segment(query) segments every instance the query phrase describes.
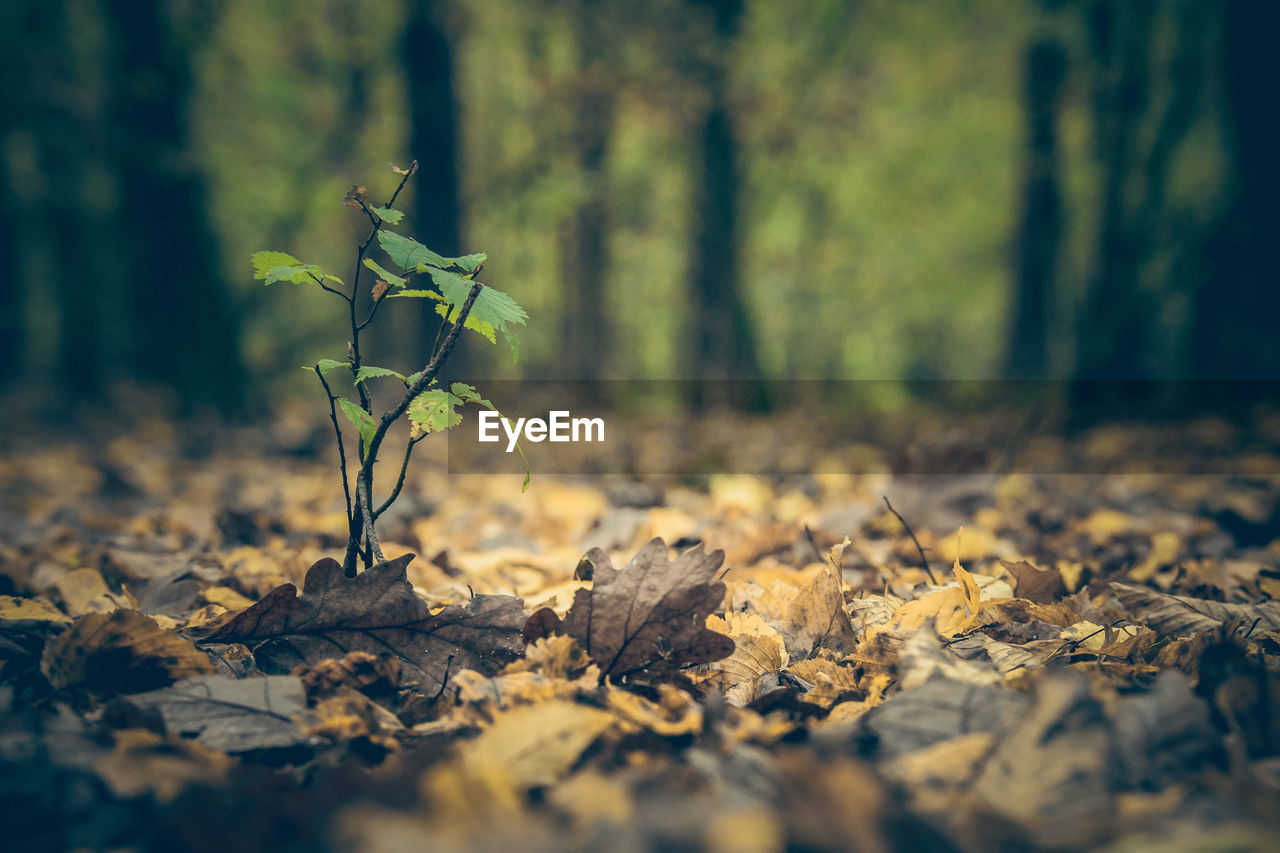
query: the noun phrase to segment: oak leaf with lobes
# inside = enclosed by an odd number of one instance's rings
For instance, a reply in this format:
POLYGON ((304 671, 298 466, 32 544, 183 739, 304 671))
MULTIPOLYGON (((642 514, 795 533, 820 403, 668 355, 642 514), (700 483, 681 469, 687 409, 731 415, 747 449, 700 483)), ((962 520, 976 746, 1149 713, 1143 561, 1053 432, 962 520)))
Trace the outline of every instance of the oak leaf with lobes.
POLYGON ((268 674, 290 673, 298 664, 312 664, 356 651, 393 656, 401 661, 406 680, 418 680, 426 692, 441 688, 449 672, 465 668, 491 674, 520 655, 525 615, 520 598, 502 595, 477 595, 464 605, 449 605, 433 614, 425 601, 415 594, 405 575, 411 554, 373 566, 354 578, 345 578, 342 566, 332 558, 321 559, 307 571, 301 596, 293 584, 282 584, 251 606, 220 624, 194 633, 198 643, 242 643, 252 649, 259 668, 268 674))
POLYGON ((720 607, 725 591, 724 583, 712 581, 724 558, 724 551, 705 552, 701 544, 670 561, 664 541, 657 537, 644 546, 628 564, 618 571, 604 552, 594 548, 587 556, 595 566, 591 589, 579 589, 558 632, 574 637, 600 667, 604 676, 616 678, 641 671, 652 673, 671 672, 688 665, 707 663, 730 656, 736 647, 732 638, 707 628, 707 617, 720 607))

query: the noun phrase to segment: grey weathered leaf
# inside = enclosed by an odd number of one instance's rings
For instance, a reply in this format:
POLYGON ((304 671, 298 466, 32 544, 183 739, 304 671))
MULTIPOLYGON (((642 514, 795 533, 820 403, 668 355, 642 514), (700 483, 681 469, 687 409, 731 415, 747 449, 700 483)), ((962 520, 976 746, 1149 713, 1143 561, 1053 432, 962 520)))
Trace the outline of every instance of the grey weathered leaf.
POLYGON ((240 752, 256 749, 289 746, 302 741, 305 736, 295 719, 306 710, 306 696, 300 679, 286 675, 259 678, 233 679, 216 675, 209 675, 182 680, 168 688, 130 696, 128 701, 141 708, 158 712, 170 734, 192 737, 206 747, 226 752, 240 752))
POLYGON ((1249 623, 1258 622, 1258 630, 1280 630, 1280 602, 1267 601, 1256 604, 1234 604, 1167 594, 1151 589, 1114 582, 1110 586, 1132 618, 1147 625, 1158 632, 1170 636, 1189 636, 1213 629, 1231 620, 1243 620, 1249 623))

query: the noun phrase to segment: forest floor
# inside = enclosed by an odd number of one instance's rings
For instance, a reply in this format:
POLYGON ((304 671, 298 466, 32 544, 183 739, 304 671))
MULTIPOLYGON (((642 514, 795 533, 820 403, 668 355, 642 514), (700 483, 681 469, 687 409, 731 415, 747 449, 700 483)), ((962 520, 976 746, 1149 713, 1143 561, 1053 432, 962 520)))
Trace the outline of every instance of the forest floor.
MULTIPOLYGON (((346 519, 326 424, 286 414, 262 431, 145 418, 127 431, 6 435, 0 469, 0 803, 7 849, 224 850, 917 850, 1280 850, 1280 418, 1260 418, 1247 437, 1225 421, 1102 428, 1038 448, 1060 462, 1037 472, 935 461, 969 459, 983 437, 957 434, 891 451, 866 444, 810 460, 808 474, 640 478, 540 476, 522 495, 519 475, 449 475, 439 454, 425 456, 379 527, 388 561, 348 580, 340 568, 346 519)), ((795 425, 778 419, 762 451, 795 445, 795 425)))

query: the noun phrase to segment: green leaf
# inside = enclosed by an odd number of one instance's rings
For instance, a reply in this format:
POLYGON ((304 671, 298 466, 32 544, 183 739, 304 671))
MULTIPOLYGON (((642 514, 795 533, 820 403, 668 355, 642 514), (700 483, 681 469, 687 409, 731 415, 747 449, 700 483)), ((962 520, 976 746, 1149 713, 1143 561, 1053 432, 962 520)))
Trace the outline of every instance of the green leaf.
POLYGON ((362 366, 357 372, 354 379, 354 384, 358 384, 368 379, 387 376, 393 376, 397 378, 402 382, 406 382, 406 377, 396 371, 386 368, 374 366, 362 366))
POLYGON ((486 253, 475 253, 453 259, 453 264, 461 269, 469 275, 473 274, 482 264, 486 262, 488 257, 486 253))
POLYGON ((402 211, 397 210, 387 207, 371 207, 372 212, 382 220, 391 224, 396 224, 400 222, 404 215, 402 211))
MULTIPOLYGON (((528 318, 526 313, 508 294, 483 285, 464 326, 478 332, 492 342, 496 342, 495 330, 501 331, 511 348, 514 360, 518 355, 518 340, 508 324, 526 324, 528 318)), ((437 311, 447 318, 454 307, 460 310, 474 282, 470 279, 449 271, 432 268, 428 271, 444 298, 446 310, 437 311)))
POLYGON ((282 281, 300 284, 313 283, 318 279, 327 279, 342 284, 341 279, 323 272, 315 264, 305 264, 287 253, 270 251, 259 251, 252 256, 256 279, 264 279, 267 286, 282 281))
POLYGON ((462 417, 454 408, 463 404, 463 400, 451 393, 442 389, 429 389, 418 396, 410 404, 408 413, 415 435, 444 431, 461 423, 462 417))
POLYGON ((394 293, 388 294, 386 298, 394 298, 398 297, 409 298, 430 298, 438 301, 442 301, 443 297, 435 291, 427 290, 406 289, 394 293))
POLYGON ((372 416, 358 405, 345 398, 337 398, 338 405, 349 420, 356 426, 361 438, 362 453, 367 453, 372 439, 377 428, 372 416))
POLYGON ((432 266, 446 267, 450 266, 450 261, 414 240, 384 229, 377 232, 380 246, 394 262, 403 269, 410 270, 424 264, 432 266))
POLYGON ((337 368, 350 368, 350 362, 341 362, 331 359, 320 359, 314 367, 304 365, 304 369, 311 370, 318 368, 322 375, 326 375, 333 370, 337 368))
POLYGON ((378 278, 383 280, 396 287, 403 287, 405 284, 405 279, 389 272, 371 259, 364 259, 363 265, 373 271, 378 278))

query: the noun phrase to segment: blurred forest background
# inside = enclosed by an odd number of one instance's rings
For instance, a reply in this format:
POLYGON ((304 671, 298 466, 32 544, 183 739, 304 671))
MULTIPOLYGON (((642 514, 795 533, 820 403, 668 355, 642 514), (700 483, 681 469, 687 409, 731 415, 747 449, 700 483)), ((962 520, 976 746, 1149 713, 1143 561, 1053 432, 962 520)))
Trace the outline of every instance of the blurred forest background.
MULTIPOLYGON (((381 203, 396 183, 386 161, 422 163, 400 229, 444 254, 488 251, 487 283, 512 294, 530 312, 519 365, 475 337, 454 372, 477 377, 861 379, 1043 378, 1280 379, 1280 298, 1266 245, 1277 232, 1277 125, 1271 120, 1277 4, 1236 0, 951 0, 916 4, 882 0, 658 0, 636 3, 583 0, 127 0, 10 0, 0 5, 0 115, 0 378, 18 399, 104 400, 121 381, 172 389, 174 400, 231 411, 312 387, 298 365, 342 354, 345 319, 328 293, 252 281, 249 253, 277 248, 346 276, 367 223, 340 200, 357 183, 381 203)), ((371 362, 412 370, 434 336, 434 317, 407 303, 379 335, 371 362)))

